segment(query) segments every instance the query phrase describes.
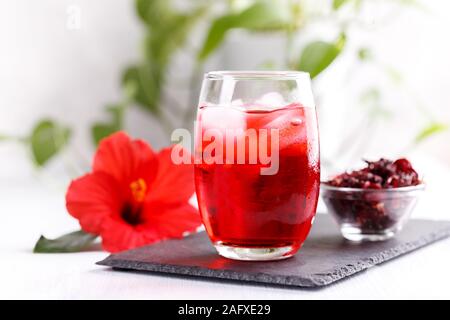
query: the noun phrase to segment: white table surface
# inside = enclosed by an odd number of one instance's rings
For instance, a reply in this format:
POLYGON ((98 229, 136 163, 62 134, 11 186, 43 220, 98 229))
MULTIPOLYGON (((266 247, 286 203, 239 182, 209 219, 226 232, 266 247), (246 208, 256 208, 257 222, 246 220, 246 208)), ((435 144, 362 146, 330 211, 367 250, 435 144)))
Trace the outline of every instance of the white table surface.
MULTIPOLYGON (((45 299, 241 299, 344 299, 445 298, 450 299, 450 239, 441 241, 389 262, 372 268, 346 280, 318 290, 285 289, 236 283, 229 283, 128 272, 118 272, 94 264, 105 257, 107 253, 99 250, 88 252, 68 254, 35 254, 31 252, 35 242, 42 233, 51 238, 77 229, 78 223, 66 213, 64 202, 64 188, 50 188, 39 179, 22 177, 18 178, 10 178, 0 179, 0 298, 45 299)), ((413 216, 440 219, 450 219, 450 207, 448 199, 448 190, 444 184, 441 173, 428 176, 428 180, 442 181, 441 186, 437 183, 431 184, 421 200, 413 216)), ((444 177, 449 178, 450 172, 446 172, 444 177)))

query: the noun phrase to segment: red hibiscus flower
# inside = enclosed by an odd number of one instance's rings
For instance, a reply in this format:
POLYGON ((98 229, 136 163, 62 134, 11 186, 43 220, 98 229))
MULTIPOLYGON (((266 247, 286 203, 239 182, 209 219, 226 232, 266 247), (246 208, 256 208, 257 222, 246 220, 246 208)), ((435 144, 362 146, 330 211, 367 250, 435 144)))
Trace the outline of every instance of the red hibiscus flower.
POLYGON ((201 224, 199 215, 196 209, 188 203, 189 198, 194 194, 194 188, 193 169, 191 165, 184 164, 176 165, 171 161, 171 148, 164 149, 158 153, 154 152, 147 143, 141 140, 131 140, 129 136, 122 132, 118 132, 101 141, 95 156, 93 166, 93 172, 72 181, 66 195, 66 205, 70 214, 78 220, 83 230, 89 233, 101 236, 103 248, 108 251, 115 252, 140 246, 168 238, 178 238, 183 236, 185 232, 194 232, 201 224))

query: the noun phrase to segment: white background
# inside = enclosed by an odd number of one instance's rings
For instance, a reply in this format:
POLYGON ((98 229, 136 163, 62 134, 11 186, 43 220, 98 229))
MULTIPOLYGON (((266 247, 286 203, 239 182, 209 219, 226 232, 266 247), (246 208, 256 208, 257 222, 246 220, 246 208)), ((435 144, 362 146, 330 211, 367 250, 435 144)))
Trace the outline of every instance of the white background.
MULTIPOLYGON (((69 177, 60 173, 56 162, 43 172, 37 172, 28 161, 27 150, 13 143, 0 143, 0 247, 3 261, 0 270, 0 297, 79 298, 283 298, 313 297, 336 298, 449 298, 449 278, 440 278, 450 268, 448 240, 372 270, 328 289, 315 292, 249 287, 225 284, 109 272, 92 264, 105 256, 104 251, 69 255, 32 255, 30 251, 41 232, 51 237, 77 228, 77 223, 65 213, 63 191, 69 177), (427 277, 441 279, 437 283, 429 282, 427 277)), ((0 5, 0 134, 26 135, 37 119, 50 116, 74 127, 75 138, 66 160, 74 154, 74 149, 88 159, 92 151, 88 130, 91 123, 104 117, 103 108, 106 103, 118 101, 120 94, 119 80, 122 69, 138 59, 142 28, 134 13, 133 0, 80 0, 1 0, 0 5), (73 30, 67 27, 68 11, 73 6, 81 10, 81 28, 73 30)), ((347 129, 358 122, 359 110, 353 94, 363 87, 376 82, 385 88, 385 99, 394 115, 393 119, 376 130, 375 137, 361 156, 395 156, 405 148, 417 129, 425 124, 424 116, 416 111, 411 101, 420 100, 438 120, 450 122, 450 42, 447 37, 450 26, 450 2, 443 0, 428 0, 425 10, 408 9, 386 23, 378 23, 376 11, 367 13, 366 19, 375 21, 370 32, 353 29, 349 49, 370 44, 381 63, 392 65, 402 72, 409 91, 405 92, 384 82, 375 68, 360 69, 353 53, 343 54, 341 63, 332 67, 316 81, 315 90, 320 106, 322 145, 323 153, 330 156, 347 129), (357 68, 351 81, 345 81, 346 74, 357 68)), ((428 189, 414 213, 415 217, 450 219, 450 205, 447 200, 450 175, 450 134, 446 133, 432 139, 421 146, 406 153, 426 177, 428 189)), ((276 36, 249 38, 237 32, 231 35, 222 50, 208 65, 208 69, 240 68, 251 69, 268 58, 279 58, 278 44, 284 42, 276 36)), ((157 148, 167 143, 156 122, 142 117, 140 111, 133 110, 127 119, 127 129, 133 134, 145 137, 157 148)), ((311 30, 312 35, 325 39, 330 38, 329 27, 311 30)), ((187 76, 191 70, 178 62, 180 76, 187 76)), ((342 163, 351 163, 356 160, 343 158, 342 163)))

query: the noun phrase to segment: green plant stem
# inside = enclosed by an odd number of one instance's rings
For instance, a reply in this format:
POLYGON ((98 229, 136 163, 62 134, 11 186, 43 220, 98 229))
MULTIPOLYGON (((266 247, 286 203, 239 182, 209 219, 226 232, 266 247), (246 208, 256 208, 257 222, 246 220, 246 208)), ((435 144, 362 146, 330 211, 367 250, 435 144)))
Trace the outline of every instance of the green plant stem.
POLYGON ((29 138, 27 137, 21 137, 6 135, 0 134, 0 142, 5 141, 21 143, 25 144, 29 142, 29 138))

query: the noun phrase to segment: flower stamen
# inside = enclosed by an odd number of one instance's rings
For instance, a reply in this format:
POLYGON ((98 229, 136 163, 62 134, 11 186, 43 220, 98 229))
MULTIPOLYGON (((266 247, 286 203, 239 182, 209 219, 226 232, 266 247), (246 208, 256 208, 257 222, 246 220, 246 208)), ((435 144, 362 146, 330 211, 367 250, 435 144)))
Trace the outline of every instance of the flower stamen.
POLYGON ((130 187, 133 198, 136 202, 142 202, 145 198, 147 190, 147 185, 144 179, 140 178, 139 179, 134 181, 130 183, 130 187))

